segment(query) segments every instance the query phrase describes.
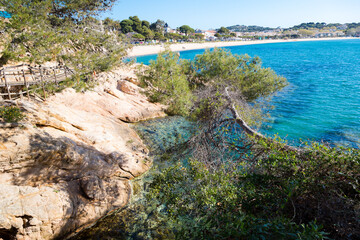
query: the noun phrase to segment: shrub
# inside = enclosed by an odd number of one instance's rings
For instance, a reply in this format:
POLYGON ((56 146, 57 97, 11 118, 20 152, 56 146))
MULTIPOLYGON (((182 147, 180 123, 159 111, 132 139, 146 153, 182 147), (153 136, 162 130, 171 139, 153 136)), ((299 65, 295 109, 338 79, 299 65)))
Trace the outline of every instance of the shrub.
POLYGON ((166 52, 159 54, 156 61, 152 61, 149 68, 143 74, 139 75, 140 79, 144 85, 150 87, 147 93, 151 101, 160 102, 169 106, 167 110, 168 114, 174 114, 187 116, 192 105, 193 96, 188 83, 187 78, 183 71, 182 64, 178 55, 167 50, 166 52))
POLYGON ((286 189, 274 188, 268 184, 275 180, 270 177, 258 175, 235 170, 231 172, 225 171, 226 166, 211 172, 204 164, 195 160, 191 160, 185 164, 178 163, 177 165, 164 169, 156 175, 150 189, 148 200, 156 198, 165 206, 168 219, 167 223, 175 234, 177 239, 305 239, 324 239, 326 235, 321 226, 317 224, 315 220, 302 224, 297 223, 281 211, 286 199, 286 189))
POLYGON ((4 106, 0 108, 0 115, 6 123, 7 122, 16 122, 21 121, 24 117, 24 116, 19 108, 14 106, 4 106))

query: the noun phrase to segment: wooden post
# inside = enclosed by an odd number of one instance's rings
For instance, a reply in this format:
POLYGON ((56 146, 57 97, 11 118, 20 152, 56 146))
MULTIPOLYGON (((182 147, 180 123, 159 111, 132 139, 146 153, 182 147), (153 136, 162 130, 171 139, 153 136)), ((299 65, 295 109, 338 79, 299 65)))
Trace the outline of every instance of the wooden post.
POLYGON ((30 95, 28 87, 28 83, 27 83, 24 69, 22 69, 22 73, 24 80, 24 86, 25 84, 27 95, 29 101, 30 99, 30 95))
POLYGON ((5 67, 3 73, 3 74, 5 82, 5 86, 7 90, 9 98, 9 100, 12 100, 10 90, 10 86, 8 84, 6 76, 5 67))
POLYGON ((58 85, 56 73, 55 69, 53 69, 54 77, 56 86, 57 85, 58 85))
POLYGON ((64 68, 65 76, 65 81, 67 78, 67 71, 66 66, 62 67, 64 68))
POLYGON ((30 68, 30 72, 33 82, 35 82, 35 79, 33 70, 30 68))
POLYGON ((45 84, 44 83, 42 71, 41 66, 39 66, 40 76, 41 81, 42 85, 43 92, 44 96, 45 101, 46 99, 45 84))

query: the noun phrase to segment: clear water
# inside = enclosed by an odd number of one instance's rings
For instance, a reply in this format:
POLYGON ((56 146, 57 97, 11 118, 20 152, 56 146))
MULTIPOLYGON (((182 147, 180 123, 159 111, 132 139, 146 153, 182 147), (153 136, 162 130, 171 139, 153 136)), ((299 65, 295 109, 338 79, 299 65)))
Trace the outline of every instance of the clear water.
MULTIPOLYGON (((256 45, 225 47, 233 53, 240 54, 248 54, 252 56, 259 56, 263 61, 263 66, 272 68, 279 74, 287 78, 290 85, 276 95, 272 101, 276 109, 270 110, 271 120, 259 130, 270 136, 276 134, 297 145, 300 139, 305 140, 325 141, 334 144, 348 145, 354 147, 360 147, 360 39, 350 40, 314 41, 306 42, 278 43, 256 45)), ((204 50, 181 51, 181 58, 188 59, 193 59, 195 55, 203 53, 204 50)), ((148 64, 150 60, 156 59, 156 55, 138 57, 136 61, 148 64)))

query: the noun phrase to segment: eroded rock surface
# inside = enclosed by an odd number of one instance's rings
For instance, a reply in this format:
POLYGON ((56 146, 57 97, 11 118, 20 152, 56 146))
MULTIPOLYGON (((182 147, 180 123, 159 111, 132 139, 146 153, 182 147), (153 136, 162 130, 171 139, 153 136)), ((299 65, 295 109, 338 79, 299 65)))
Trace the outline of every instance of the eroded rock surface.
POLYGON ((136 78, 130 69, 119 69, 111 73, 101 74, 97 80, 102 83, 92 91, 77 93, 72 89, 68 89, 50 98, 44 103, 32 101, 19 101, 18 105, 23 109, 27 117, 22 127, 10 128, 0 128, 0 239, 51 239, 65 236, 87 226, 111 211, 124 206, 128 203, 131 193, 129 180, 142 174, 149 169, 151 162, 147 157, 148 151, 134 130, 130 128, 126 122, 134 122, 156 117, 164 116, 164 106, 150 103, 135 84, 123 81, 136 78), (132 86, 132 92, 125 93, 118 87, 119 82, 132 86))

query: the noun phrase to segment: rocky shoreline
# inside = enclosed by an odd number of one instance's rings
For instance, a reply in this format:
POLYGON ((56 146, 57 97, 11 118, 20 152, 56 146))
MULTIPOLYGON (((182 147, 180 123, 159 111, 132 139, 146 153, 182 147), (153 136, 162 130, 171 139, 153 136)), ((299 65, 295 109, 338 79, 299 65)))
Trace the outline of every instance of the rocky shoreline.
POLYGON ((122 67, 111 72, 99 74, 96 79, 100 84, 92 91, 79 93, 72 89, 67 89, 51 97, 45 102, 18 100, 17 105, 26 113, 26 118, 21 127, 0 127, 1 136, 0 147, 0 239, 50 239, 66 237, 90 225, 113 210, 123 207, 129 202, 131 191, 130 180, 143 174, 149 169, 152 163, 148 156, 148 150, 134 130, 128 126, 128 122, 135 122, 165 116, 163 105, 150 103, 141 92, 133 67, 122 67))

